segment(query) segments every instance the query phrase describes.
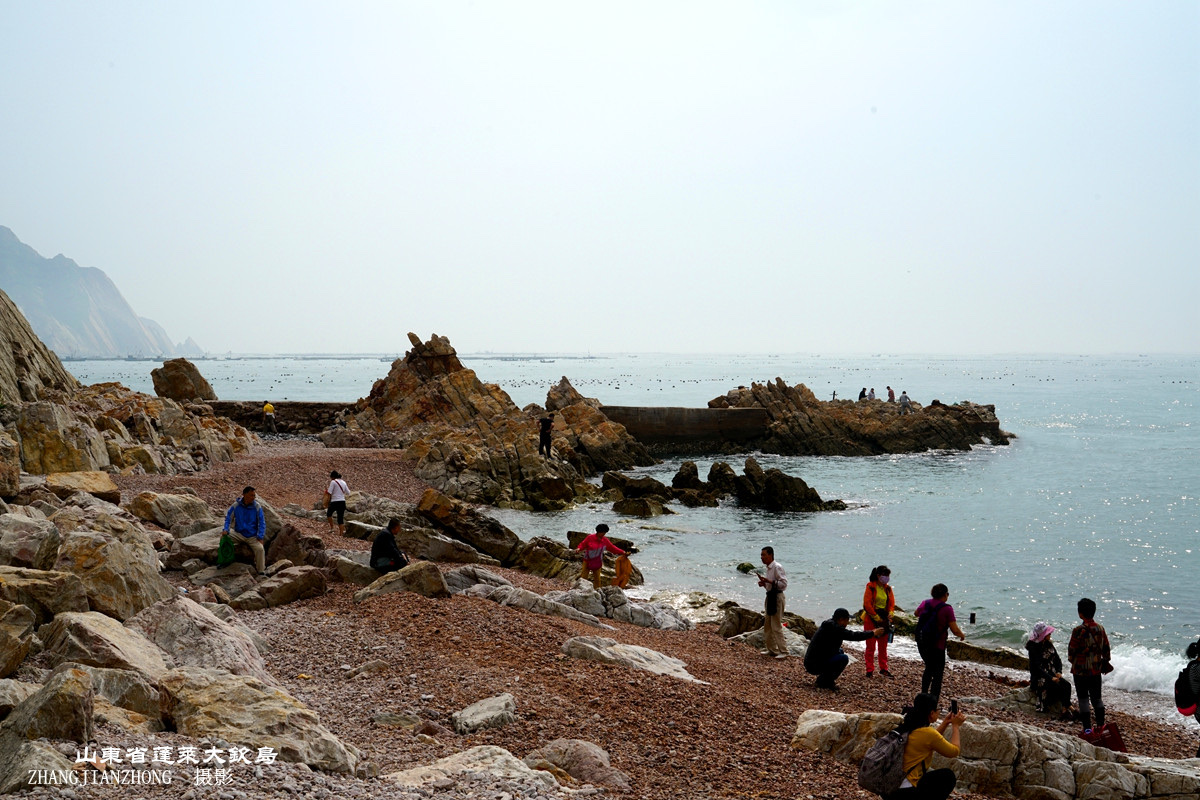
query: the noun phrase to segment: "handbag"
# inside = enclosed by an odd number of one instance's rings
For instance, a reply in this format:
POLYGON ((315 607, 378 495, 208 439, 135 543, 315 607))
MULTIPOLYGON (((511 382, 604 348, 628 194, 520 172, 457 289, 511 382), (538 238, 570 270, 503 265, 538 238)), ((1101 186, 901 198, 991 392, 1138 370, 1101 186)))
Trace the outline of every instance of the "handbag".
POLYGON ((322 508, 328 508, 331 502, 331 495, 329 491, 325 491, 323 496, 322 503, 322 508))

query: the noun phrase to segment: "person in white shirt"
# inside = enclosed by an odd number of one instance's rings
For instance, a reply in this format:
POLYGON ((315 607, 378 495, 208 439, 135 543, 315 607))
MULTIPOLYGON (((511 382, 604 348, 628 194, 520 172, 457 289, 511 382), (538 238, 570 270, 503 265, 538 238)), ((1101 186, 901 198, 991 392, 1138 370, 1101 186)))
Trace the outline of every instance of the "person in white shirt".
POLYGON ((764 635, 766 649, 764 653, 777 659, 786 659, 788 650, 783 636, 782 623, 785 601, 784 593, 787 587, 787 579, 784 569, 774 558, 773 547, 767 546, 761 550, 761 559, 766 568, 760 575, 758 581, 759 585, 767 590, 764 610, 765 614, 764 635))
POLYGON ((341 535, 345 536, 345 522, 346 500, 349 493, 348 487, 339 472, 335 470, 330 473, 330 482, 326 490, 328 500, 327 511, 327 518, 331 534, 335 531, 334 514, 337 514, 336 530, 341 535))

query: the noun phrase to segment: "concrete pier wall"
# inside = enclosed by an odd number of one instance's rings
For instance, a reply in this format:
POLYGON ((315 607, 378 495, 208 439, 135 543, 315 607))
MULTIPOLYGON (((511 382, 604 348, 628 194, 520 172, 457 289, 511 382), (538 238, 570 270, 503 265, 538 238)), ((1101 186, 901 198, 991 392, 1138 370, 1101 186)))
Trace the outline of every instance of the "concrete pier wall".
POLYGON ((763 437, 767 432, 768 416, 766 409, 750 408, 720 409, 702 408, 607 406, 600 409, 610 419, 623 425, 634 438, 656 450, 677 448, 681 451, 709 448, 723 451, 734 445, 763 437))
MULTIPOLYGON (((274 402, 277 430, 282 433, 315 434, 334 424, 338 413, 352 407, 355 403, 329 402, 305 402, 282 401, 274 402)), ((245 401, 213 401, 209 403, 215 414, 226 417, 256 433, 263 433, 262 403, 245 401)))

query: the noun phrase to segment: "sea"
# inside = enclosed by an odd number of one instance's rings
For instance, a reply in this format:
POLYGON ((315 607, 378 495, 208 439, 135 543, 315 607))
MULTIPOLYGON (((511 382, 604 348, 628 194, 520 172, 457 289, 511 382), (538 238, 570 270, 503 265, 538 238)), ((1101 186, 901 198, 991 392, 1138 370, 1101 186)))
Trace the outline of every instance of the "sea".
MULTIPOLYGON (((805 383, 820 399, 856 398, 861 389, 906 391, 916 401, 993 403, 1002 428, 1017 436, 1008 446, 983 444, 968 451, 858 457, 787 457, 751 452, 761 465, 801 477, 825 499, 840 498, 850 506, 842 512, 779 514, 725 504, 716 509, 671 507, 677 513, 647 520, 620 517, 605 503, 554 513, 491 511, 523 538, 588 530, 601 521, 640 547, 635 562, 646 578, 645 591, 704 592, 757 608, 762 599, 754 578, 735 569, 770 544, 788 573, 787 609, 821 621, 839 606, 858 609, 871 567, 888 564, 899 607, 912 611, 935 583, 944 583, 969 642, 1022 648, 1028 632, 1038 620, 1051 623, 1063 658, 1080 597, 1094 598, 1113 646, 1114 669, 1105 686, 1137 693, 1169 694, 1187 645, 1200 636, 1200 355, 997 355, 993 356, 745 354, 478 354, 459 356, 484 381, 502 386, 518 406, 545 402, 547 390, 565 376, 581 392, 606 404, 699 407, 734 387, 781 378, 790 384, 805 383)), ((354 401, 387 373, 394 354, 333 356, 250 356, 195 360, 222 400, 354 401)), ((75 361, 65 364, 84 383, 116 380, 138 391, 153 392, 148 361, 75 361)), ((671 459, 637 471, 669 483, 682 459, 671 459)), ((740 472, 746 456, 721 456, 740 472)), ((694 459, 704 477, 713 459, 694 459)))

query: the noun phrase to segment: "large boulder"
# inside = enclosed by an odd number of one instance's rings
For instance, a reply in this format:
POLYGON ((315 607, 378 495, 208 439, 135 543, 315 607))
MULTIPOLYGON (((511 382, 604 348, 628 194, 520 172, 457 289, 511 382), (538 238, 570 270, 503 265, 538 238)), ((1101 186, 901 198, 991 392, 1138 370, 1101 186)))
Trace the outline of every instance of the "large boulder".
POLYGON ((50 744, 39 741, 29 741, 11 731, 0 730, 0 795, 6 795, 31 788, 37 784, 31 783, 32 777, 44 772, 58 772, 66 775, 71 772, 73 764, 50 744))
POLYGON ((105 441, 99 431, 64 405, 46 401, 22 405, 17 427, 21 445, 23 469, 36 474, 101 470, 111 463, 105 441))
POLYGON ((0 399, 5 403, 31 402, 51 393, 71 394, 79 388, 79 383, 62 364, 54 352, 40 340, 18 307, 6 293, 0 290, 0 399))
POLYGON ((656 651, 639 646, 621 643, 609 638, 597 636, 579 636, 567 640, 561 649, 565 655, 579 659, 619 665, 634 669, 672 677, 691 682, 704 683, 688 673, 684 662, 656 651))
POLYGON ((482 514, 432 488, 424 492, 417 506, 418 512, 455 538, 465 542, 476 550, 491 556, 506 566, 510 565, 514 554, 521 544, 521 540, 510 530, 493 518, 482 514))
POLYGON ((464 591, 475 585, 484 584, 491 586, 512 586, 511 582, 505 578, 489 571, 473 565, 467 565, 444 573, 443 577, 450 591, 456 594, 464 591))
MULTIPOLYGON (((188 576, 189 582, 198 587, 219 587, 228 597, 234 598, 257 587, 258 582, 256 570, 254 564, 238 561, 222 567, 212 566, 201 569, 188 576)), ((249 552, 248 546, 245 550, 249 552)))
POLYGON ((491 586, 484 584, 479 584, 466 590, 466 596, 489 600, 504 606, 520 608, 537 614, 560 617, 580 622, 593 627, 612 628, 601 623, 595 616, 541 596, 534 592, 513 586, 491 586))
POLYGON ((151 375, 155 392, 159 396, 182 402, 218 400, 217 396, 211 386, 194 364, 185 358, 177 358, 164 361, 162 366, 152 370, 151 375))
POLYGON ((101 471, 54 472, 46 476, 45 488, 64 500, 77 492, 82 492, 110 503, 119 504, 121 493, 109 473, 101 471))
POLYGON ((109 616, 96 612, 66 612, 57 615, 52 622, 39 628, 37 633, 43 642, 45 650, 43 656, 52 667, 64 662, 73 662, 93 666, 135 671, 151 682, 156 682, 169 668, 163 651, 139 632, 125 627, 109 616))
POLYGON ((254 748, 271 747, 280 761, 301 763, 325 771, 354 774, 360 760, 358 749, 343 743, 321 724, 318 716, 281 688, 263 682, 249 676, 231 674, 221 670, 187 667, 166 672, 159 680, 164 720, 182 735, 194 738, 222 739, 228 742, 254 748))
POLYGON ((90 609, 85 588, 78 576, 68 572, 51 571, 10 567, 0 567, 0 599, 29 607, 33 611, 38 625, 47 623, 57 614, 64 612, 85 612, 90 609))
POLYGON ((40 688, 40 684, 33 684, 13 679, 0 679, 0 721, 4 720, 14 708, 30 696, 36 693, 40 688))
POLYGON ((79 669, 70 669, 53 674, 39 690, 14 708, 3 723, 4 732, 11 732, 24 739, 31 740, 43 738, 67 740, 82 743, 92 740, 94 695, 90 673, 79 669))
POLYGON ((35 614, 28 606, 14 604, 5 600, 0 600, 0 678, 6 678, 15 672, 30 650, 35 624, 35 614))
POLYGON ((154 523, 164 528, 169 529, 182 522, 211 520, 210 528, 224 524, 204 500, 196 496, 185 494, 156 493, 147 491, 138 494, 129 501, 124 508, 141 520, 154 523))
POLYGON ((451 594, 441 573, 435 564, 419 560, 397 571, 385 574, 373 583, 354 594, 354 602, 360 603, 367 599, 396 592, 412 592, 431 598, 446 598, 451 594))
POLYGON ((631 777, 622 771, 612 767, 607 752, 594 743, 583 740, 559 738, 530 752, 523 761, 530 766, 546 762, 561 770, 582 783, 606 786, 621 792, 631 791, 631 777))
POLYGON ((159 718, 160 695, 156 687, 143 676, 134 671, 90 666, 76 663, 67 662, 58 665, 53 671, 52 675, 71 670, 79 670, 87 673, 90 677, 92 689, 97 699, 102 698, 114 705, 155 720, 159 718))
POLYGON ((384 775, 380 778, 403 787, 417 788, 435 784, 444 785, 443 781, 454 781, 459 776, 483 773, 496 779, 530 781, 540 785, 545 792, 559 789, 559 784, 551 774, 545 771, 532 769, 507 750, 493 745, 480 745, 438 760, 431 764, 384 775))
POLYGON ((451 722, 456 732, 462 735, 469 735, 486 728, 498 728, 516 721, 516 702, 514 696, 508 692, 497 696, 478 701, 451 715, 451 722))
MULTIPOLYGON (((788 628, 783 628, 782 632, 786 650, 789 656, 796 658, 802 658, 806 655, 809 644, 808 639, 788 628)), ((761 650, 766 649, 765 630, 761 627, 755 630, 732 637, 729 641, 744 643, 756 649, 761 650)))
POLYGON ((53 523, 46 520, 37 520, 14 513, 0 514, 0 566, 22 567, 40 570, 51 569, 57 559, 61 537, 57 527, 53 523))
MULTIPOLYGON (((989 795, 1060 800, 1091 800, 1127 798, 1176 798, 1200 796, 1200 760, 1180 761, 1129 756, 1091 745, 1076 737, 1024 724, 995 721, 973 716, 962 726, 960 757, 950 760, 935 755, 933 768, 949 767, 956 773, 959 790, 989 795)), ((809 710, 800 715, 791 746, 826 753, 850 762, 858 762, 879 735, 895 728, 902 719, 896 714, 845 714, 833 711, 809 710)))
POLYGON ((91 608, 122 620, 127 619, 150 605, 173 596, 177 591, 158 573, 159 561, 151 544, 131 539, 126 543, 106 533, 77 531, 64 536, 55 569, 76 574, 83 583, 91 608))
POLYGON ((217 668, 235 674, 252 676, 266 683, 274 682, 253 640, 241 629, 219 618, 206 608, 180 594, 146 608, 124 623, 127 628, 139 633, 171 657, 177 666, 217 668))
POLYGON ((18 441, 4 431, 0 431, 0 498, 10 498, 18 494, 20 490, 21 458, 20 447, 18 441))
POLYGON ((313 566, 293 566, 282 570, 258 584, 254 591, 267 602, 268 606, 273 607, 325 594, 328 585, 323 571, 313 566))

